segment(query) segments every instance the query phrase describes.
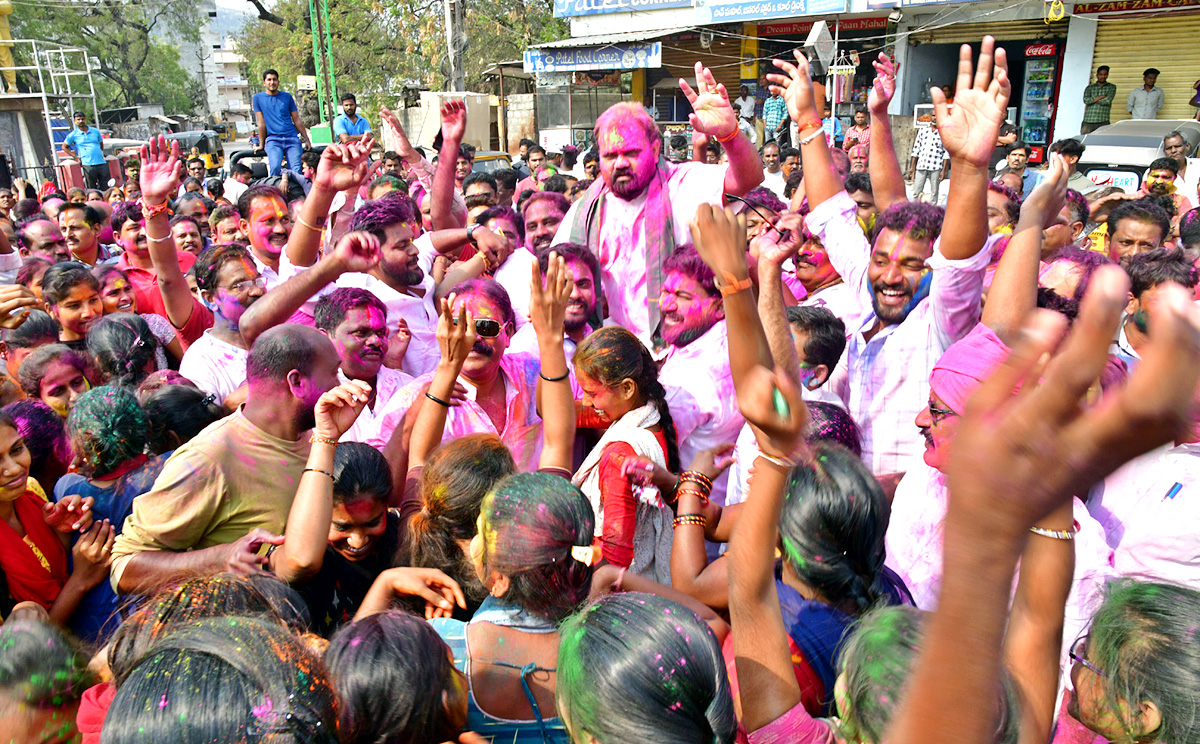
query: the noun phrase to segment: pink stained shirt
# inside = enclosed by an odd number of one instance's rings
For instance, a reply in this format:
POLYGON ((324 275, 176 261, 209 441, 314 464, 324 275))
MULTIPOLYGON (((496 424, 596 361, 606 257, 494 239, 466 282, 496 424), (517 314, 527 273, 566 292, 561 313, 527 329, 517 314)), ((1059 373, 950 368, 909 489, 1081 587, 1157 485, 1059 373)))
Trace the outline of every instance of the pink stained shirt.
MULTIPOLYGON (((500 371, 504 378, 507 409, 504 430, 499 432, 484 410, 473 398, 474 388, 465 377, 458 378, 468 389, 469 398, 448 410, 441 443, 446 444, 461 436, 480 433, 496 434, 511 451, 519 472, 536 472, 542 447, 542 421, 537 412, 536 389, 540 366, 537 358, 519 354, 506 354, 500 361, 500 371)), ((381 420, 378 433, 366 441, 371 445, 382 449, 398 426, 402 426, 405 415, 423 393, 423 387, 432 380, 432 372, 417 378, 392 395, 380 416, 381 420)))
MULTIPOLYGON (((627 328, 648 344, 654 328, 650 328, 648 299, 659 300, 647 297, 647 275, 644 221, 656 217, 648 214, 646 192, 629 202, 610 194, 604 198, 598 253, 604 297, 607 301, 609 317, 606 323, 627 328)), ((712 165, 690 161, 684 163, 667 165, 666 197, 670 205, 675 244, 681 245, 692 242, 689 226, 701 204, 723 205, 726 165, 712 165)), ((554 239, 555 244, 571 241, 571 227, 582 202, 576 202, 568 212, 554 239)))

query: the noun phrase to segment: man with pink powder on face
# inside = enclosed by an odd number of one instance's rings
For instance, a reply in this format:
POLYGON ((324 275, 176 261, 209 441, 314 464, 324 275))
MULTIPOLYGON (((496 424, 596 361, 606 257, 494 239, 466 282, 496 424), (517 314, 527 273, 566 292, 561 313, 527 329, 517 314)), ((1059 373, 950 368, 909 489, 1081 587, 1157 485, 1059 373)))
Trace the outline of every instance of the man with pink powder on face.
POLYGON ((664 282, 663 263, 676 247, 689 241, 689 224, 700 204, 723 204, 725 193, 742 196, 763 182, 763 165, 754 146, 738 128, 737 118, 723 85, 717 84, 710 70, 696 63, 697 90, 681 80, 680 85, 694 110, 689 119, 695 130, 720 142, 729 157, 727 165, 712 165, 691 161, 672 165, 662 158, 662 139, 656 123, 639 103, 617 103, 598 118, 595 131, 602 177, 571 208, 555 236, 555 243, 571 242, 586 245, 599 257, 602 273, 602 290, 608 306, 609 322, 626 327, 648 344, 660 318, 658 299, 664 282))

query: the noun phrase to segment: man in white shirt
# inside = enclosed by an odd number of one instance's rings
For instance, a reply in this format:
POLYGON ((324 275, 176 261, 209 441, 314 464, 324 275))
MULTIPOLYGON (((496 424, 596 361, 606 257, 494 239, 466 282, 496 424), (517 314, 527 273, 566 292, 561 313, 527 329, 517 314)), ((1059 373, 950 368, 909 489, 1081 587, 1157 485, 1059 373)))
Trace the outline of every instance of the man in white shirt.
POLYGON ((742 85, 739 91, 739 97, 732 103, 738 114, 738 126, 752 143, 756 135, 754 122, 755 118, 756 99, 750 95, 748 86, 742 85))
POLYGON ((781 199, 785 199, 784 194, 786 183, 786 177, 783 171, 779 145, 775 142, 769 142, 761 149, 761 155, 764 166, 762 186, 769 189, 781 199))
POLYGON ((243 191, 237 203, 241 230, 248 238, 251 254, 260 274, 264 277, 268 291, 280 283, 280 258, 292 233, 293 223, 284 195, 277 187, 267 184, 257 184, 243 191))
MULTIPOLYGON (((723 300, 714 283, 714 275, 693 246, 686 245, 677 249, 664 263, 665 277, 659 303, 662 313, 661 336, 666 345, 666 356, 659 372, 659 379, 666 391, 668 403, 676 429, 681 465, 685 468, 700 451, 722 444, 734 442, 745 421, 737 407, 729 361, 727 326, 725 322, 723 300)), ((711 498, 723 504, 728 475, 723 474, 714 480, 711 498)))
POLYGON ((700 204, 723 204, 725 193, 743 196, 762 182, 762 165, 754 146, 739 129, 734 111, 707 69, 697 64, 698 93, 684 82, 683 89, 693 107, 691 122, 696 130, 722 141, 728 156, 728 165, 710 165, 691 161, 672 165, 662 159, 662 143, 657 124, 639 103, 615 103, 598 119, 596 127, 602 178, 572 205, 553 242, 571 242, 587 246, 599 256, 609 317, 613 323, 626 327, 648 343, 659 321, 658 299, 663 279, 662 263, 674 248, 690 241, 689 224, 700 204))
POLYGON ((1164 104, 1165 97, 1162 89, 1158 88, 1155 84, 1160 71, 1155 68, 1147 68, 1143 74, 1143 86, 1131 91, 1127 100, 1127 110, 1133 119, 1156 119, 1164 104))
POLYGON ((230 177, 223 181, 223 196, 232 204, 237 205, 241 196, 249 186, 253 173, 251 167, 239 162, 230 167, 230 177))
MULTIPOLYGON (((801 147, 807 197, 812 209, 804 225, 825 245, 831 265, 852 289, 860 306, 857 321, 849 327, 846 372, 831 382, 863 433, 863 460, 877 477, 894 482, 924 450, 924 439, 911 423, 929 400, 929 373, 941 354, 979 322, 984 275, 991 258, 987 246, 987 168, 1008 100, 1004 92, 986 89, 991 70, 984 68, 971 86, 959 86, 953 108, 939 102, 937 115, 942 143, 955 171, 945 213, 934 205, 912 202, 893 204, 877 217, 874 244, 868 242, 857 220, 857 207, 832 169, 832 159, 825 139, 817 136, 801 147)), ((818 120, 809 94, 806 110, 800 110, 803 97, 795 96, 794 120, 812 122, 818 120)), ((811 82, 794 74, 791 86, 811 86, 811 82)))
POLYGON ((1200 182, 1200 159, 1189 157, 1189 143, 1180 131, 1174 131, 1164 136, 1163 147, 1165 156, 1174 159, 1178 165, 1178 172, 1174 183, 1176 191, 1183 194, 1195 203, 1200 182), (1191 166, 1194 161, 1197 165, 1191 166))
MULTIPOLYGON (((562 243, 546 249, 537 256, 542 275, 547 275, 549 254, 554 251, 564 258, 566 270, 571 274, 574 282, 572 292, 565 311, 563 344, 567 362, 571 363, 578 344, 594 330, 589 321, 596 315, 600 272, 597 257, 584 246, 570 243, 562 243)), ((515 334, 509 348, 509 353, 524 353, 535 356, 541 353, 535 330, 530 322, 515 334)))
MULTIPOLYGON (((474 279, 455 287, 455 313, 464 302, 476 324, 478 338, 462 369, 459 379, 466 389, 466 399, 448 409, 442 439, 443 444, 468 434, 492 434, 498 436, 511 452, 520 472, 536 471, 542 444, 542 422, 537 410, 537 383, 541 363, 537 357, 506 353, 514 325, 513 312, 504 289, 492 279, 474 279)), ((415 405, 442 405, 424 395, 433 376, 433 371, 416 379, 395 394, 383 412, 378 437, 367 442, 381 449, 403 424, 405 417, 415 405)))

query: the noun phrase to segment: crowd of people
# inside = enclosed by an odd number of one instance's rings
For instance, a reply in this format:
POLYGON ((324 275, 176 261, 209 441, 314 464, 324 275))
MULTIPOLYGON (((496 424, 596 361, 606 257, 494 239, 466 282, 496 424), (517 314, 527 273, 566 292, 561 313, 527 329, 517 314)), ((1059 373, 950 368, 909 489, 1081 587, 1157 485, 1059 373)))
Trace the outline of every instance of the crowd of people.
MULTIPOLYGON (((616 103, 596 121, 594 149, 556 154, 525 141, 516 169, 476 173, 462 101, 445 102, 432 163, 383 108, 384 151, 349 95, 337 143, 309 153, 264 133, 276 177, 256 183, 244 167, 217 183, 160 137, 143 149, 124 188, 75 194, 20 184, 0 197, 0 676, 0 741, 405 743, 554 742, 804 743, 1193 742, 1200 738, 1199 566, 1194 523, 1200 431, 1200 310, 1196 305, 1200 231, 1195 185, 1181 189, 1187 141, 1173 134, 1137 194, 1108 193, 1075 172, 1081 144, 1057 142, 1045 170, 1028 169, 1020 146, 999 155, 1010 91, 1005 53, 985 37, 976 58, 963 46, 953 94, 933 89, 936 125, 906 165, 933 182, 950 173, 944 207, 910 199, 886 112, 895 88, 892 62, 881 54, 866 111, 837 133, 803 56, 775 62, 769 123, 795 144, 757 146, 736 101, 697 63, 690 148, 669 141, 640 104, 616 103)), ((282 122, 295 111, 281 98, 264 104, 282 122)))

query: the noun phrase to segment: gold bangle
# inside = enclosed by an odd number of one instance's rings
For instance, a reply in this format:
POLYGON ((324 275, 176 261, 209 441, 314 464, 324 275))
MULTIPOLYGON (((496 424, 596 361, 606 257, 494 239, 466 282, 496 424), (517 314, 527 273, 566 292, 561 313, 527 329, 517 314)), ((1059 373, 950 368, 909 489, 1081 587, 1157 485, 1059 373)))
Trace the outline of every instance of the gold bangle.
POLYGON ((1052 530, 1041 528, 1036 526, 1030 527, 1030 532, 1037 535, 1053 539, 1067 541, 1073 541, 1080 530, 1080 525, 1078 521, 1074 521, 1072 530, 1052 530))
POLYGON ((329 445, 334 447, 338 447, 338 441, 334 439, 313 434, 309 440, 310 444, 320 443, 329 445))
POLYGON ((296 218, 296 222, 300 225, 318 233, 323 232, 323 228, 319 228, 307 222, 303 218, 301 214, 297 214, 296 218))

